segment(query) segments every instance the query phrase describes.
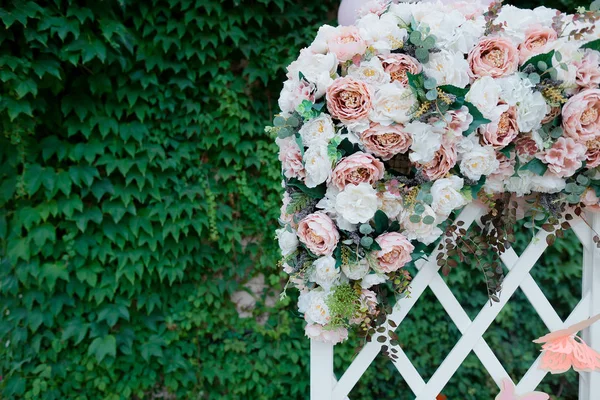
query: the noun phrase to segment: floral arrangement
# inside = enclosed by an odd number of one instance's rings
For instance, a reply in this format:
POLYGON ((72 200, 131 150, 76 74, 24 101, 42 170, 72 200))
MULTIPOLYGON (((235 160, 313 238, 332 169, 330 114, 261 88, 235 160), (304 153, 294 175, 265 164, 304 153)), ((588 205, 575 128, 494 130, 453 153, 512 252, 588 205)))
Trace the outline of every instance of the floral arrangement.
POLYGON ((600 183, 600 31, 595 29, 600 13, 583 9, 573 16, 543 7, 529 10, 494 2, 488 7, 469 1, 446 4, 435 2, 393 4, 375 0, 367 5, 355 26, 322 26, 312 44, 289 66, 279 101, 281 111, 266 130, 277 138, 285 191, 277 235, 282 253, 282 267, 290 276, 288 284, 300 289, 299 308, 307 323, 306 334, 311 338, 336 343, 346 340, 350 326, 369 339, 381 328, 397 296, 408 296, 411 276, 406 268, 433 251, 440 237, 438 264, 446 275, 470 254, 481 267, 491 301, 498 301, 504 273, 498 256, 515 241, 513 228, 518 218, 527 218, 527 228, 547 230, 549 244, 569 226, 570 212, 581 216, 583 207, 599 207, 600 183), (474 200, 489 206, 489 213, 481 219, 481 227, 471 233, 452 221, 456 211, 474 200))

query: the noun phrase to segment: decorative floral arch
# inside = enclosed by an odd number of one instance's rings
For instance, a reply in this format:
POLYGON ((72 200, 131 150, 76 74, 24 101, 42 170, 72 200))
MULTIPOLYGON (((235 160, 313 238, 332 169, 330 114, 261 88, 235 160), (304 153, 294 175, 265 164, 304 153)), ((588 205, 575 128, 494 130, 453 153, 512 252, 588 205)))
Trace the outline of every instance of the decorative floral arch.
POLYGON ((290 274, 289 284, 300 289, 299 308, 307 323, 307 336, 334 344, 347 339, 350 326, 368 339, 374 336, 393 306, 387 299, 409 295, 411 278, 405 267, 439 248, 438 264, 446 275, 470 254, 474 256, 483 273, 490 301, 499 301, 504 274, 499 257, 515 241, 514 228, 518 219, 525 218, 528 229, 549 231, 548 244, 563 233, 573 215, 581 216, 583 207, 599 208, 600 182, 600 32, 597 28, 600 13, 584 10, 573 16, 541 6, 531 11, 495 2, 487 8, 474 2, 397 4, 375 1, 368 4, 354 27, 321 26, 315 39, 287 69, 287 78, 279 100, 281 111, 267 130, 277 136, 285 190, 278 233, 283 269, 290 274), (475 234, 453 223, 456 211, 477 200, 489 208, 475 234))

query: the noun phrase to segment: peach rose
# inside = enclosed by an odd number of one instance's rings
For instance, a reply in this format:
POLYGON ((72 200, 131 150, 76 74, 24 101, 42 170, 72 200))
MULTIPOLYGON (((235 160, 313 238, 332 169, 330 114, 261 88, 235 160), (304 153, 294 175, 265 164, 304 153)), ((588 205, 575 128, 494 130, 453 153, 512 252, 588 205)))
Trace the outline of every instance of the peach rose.
POLYGON ((331 179, 333 183, 339 190, 343 190, 348 184, 358 185, 363 182, 372 185, 377 181, 383 178, 385 169, 383 163, 371 155, 363 152, 358 152, 342 159, 333 170, 331 179))
POLYGON ((407 72, 414 74, 419 74, 422 70, 422 65, 414 58, 405 54, 394 53, 386 56, 380 56, 384 70, 390 75, 392 81, 397 81, 404 86, 408 86, 408 79, 407 72))
POLYGON ((542 27, 541 24, 528 29, 525 34, 525 39, 523 43, 519 45, 519 53, 520 63, 524 64, 527 60, 536 55, 546 53, 547 51, 548 44, 556 40, 558 36, 555 30, 550 27, 542 27))
POLYGON ((512 106, 500 116, 499 121, 494 121, 486 125, 479 130, 482 137, 483 144, 490 145, 496 149, 500 149, 505 147, 510 144, 517 135, 518 135, 519 131, 517 123, 517 110, 516 106, 512 106))
POLYGON ((518 50, 509 39, 496 37, 482 39, 469 53, 467 60, 470 67, 470 75, 475 78, 486 76, 490 76, 496 78, 511 74, 517 71, 519 63, 519 54, 518 50))
POLYGON ((554 144, 554 145, 538 158, 548 164, 548 170, 559 177, 567 177, 571 176, 582 166, 582 162, 586 157, 586 147, 570 138, 560 137, 554 144))
POLYGON ((583 143, 600 137, 600 90, 596 89, 587 89, 570 98, 563 108, 562 113, 563 120, 562 125, 565 136, 569 137, 580 143, 583 143))
POLYGON ((344 122, 351 122, 367 118, 372 106, 372 92, 369 86, 363 82, 355 80, 350 77, 337 78, 327 89, 326 97, 328 110, 333 117, 344 122))
POLYGON ((376 252, 376 256, 378 260, 378 268, 380 272, 387 273, 393 272, 403 267, 412 260, 411 255, 414 250, 414 246, 410 242, 404 235, 396 232, 391 232, 379 236, 375 240, 381 248, 381 250, 376 252))
POLYGON ((600 166, 600 140, 595 140, 591 141, 588 141, 586 144, 587 147, 586 158, 587 159, 586 168, 591 169, 600 166))
POLYGON ((277 138, 276 141, 280 149, 278 158, 281 161, 284 174, 287 178, 297 178, 301 179, 305 177, 305 170, 303 165, 301 152, 296 141, 290 138, 281 139, 277 138))
POLYGON ((354 26, 342 26, 337 28, 337 32, 330 37, 329 37, 327 42, 329 49, 329 51, 335 54, 340 62, 344 62, 350 60, 357 55, 362 55, 366 50, 367 46, 365 42, 360 36, 359 29, 354 26))
POLYGON ((328 327, 324 327, 319 324, 310 324, 305 327, 305 334, 308 338, 313 339, 320 342, 330 343, 334 345, 340 343, 344 341, 348 338, 348 330, 343 327, 332 328, 328 327))
POLYGON ((587 51, 581 61, 576 61, 573 63, 577 69, 576 72, 576 84, 582 89, 592 89, 597 88, 600 84, 600 54, 596 51, 587 51))
POLYGON ((439 150, 436 152, 432 161, 423 166, 423 173, 431 180, 435 180, 444 177, 455 165, 457 161, 457 152, 456 145, 448 142, 449 143, 443 143, 439 150))
POLYGON ((299 222, 297 231, 299 239, 312 253, 318 256, 327 255, 331 255, 334 251, 338 243, 340 236, 338 231, 332 219, 323 212, 316 212, 307 216, 299 222))
POLYGON ((361 141, 363 145, 368 151, 384 160, 389 160, 395 155, 401 153, 405 153, 409 148, 412 143, 411 136, 402 130, 404 126, 399 124, 395 125, 384 126, 376 123, 372 123, 369 129, 361 133, 361 141))
POLYGON ((552 121, 558 116, 559 116, 562 110, 563 109, 559 106, 551 107, 551 108, 549 112, 544 118, 541 123, 546 124, 552 121))

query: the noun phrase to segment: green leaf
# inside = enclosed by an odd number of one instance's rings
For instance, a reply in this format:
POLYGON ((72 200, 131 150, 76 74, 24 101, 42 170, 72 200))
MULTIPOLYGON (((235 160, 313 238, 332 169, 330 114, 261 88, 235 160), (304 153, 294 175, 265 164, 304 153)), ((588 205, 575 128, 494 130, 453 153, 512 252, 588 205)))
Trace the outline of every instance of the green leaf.
POLYGON ((47 241, 52 242, 56 242, 56 233, 55 228, 53 225, 46 223, 35 228, 30 232, 30 236, 31 236, 34 242, 38 247, 42 247, 47 241))
POLYGON ((313 198, 320 199, 324 197, 326 192, 326 185, 324 184, 318 186, 314 188, 309 188, 301 182, 294 178, 292 178, 287 181, 287 186, 294 187, 300 190, 305 194, 313 198))
POLYGON ((487 178, 486 176, 482 176, 476 185, 472 186, 471 187, 471 196, 473 200, 478 198, 477 197, 477 196, 481 189, 485 184, 487 178))
POLYGON ((112 335, 108 335, 102 338, 99 337, 93 340, 91 344, 88 349, 88 355, 94 355, 98 363, 102 362, 103 359, 107 356, 116 357, 116 338, 112 335))
POLYGON ((537 72, 541 73, 545 72, 547 68, 549 68, 553 65, 552 60, 555 54, 555 50, 550 51, 550 52, 537 55, 528 59, 520 68, 522 72, 528 65, 532 65, 536 68, 537 72), (540 66, 545 66, 545 68, 541 70, 540 66))
POLYGON ((581 46, 581 49, 590 49, 598 51, 600 51, 600 39, 596 39, 581 46))
POLYGON ((389 219, 387 215, 381 210, 377 210, 373 218, 375 226, 375 232, 378 236, 379 235, 386 231, 389 227, 389 219))
POLYGON ((480 126, 492 122, 488 119, 484 118, 482 114, 473 104, 469 102, 463 103, 468 107, 469 111, 473 118, 473 120, 469 126, 469 127, 463 134, 464 136, 468 136, 476 130, 480 126))
POLYGON ((69 281, 69 275, 67 270, 67 266, 63 264, 50 263, 46 263, 41 266, 39 277, 41 282, 45 281, 47 285, 50 290, 54 290, 56 283, 59 278, 65 281, 69 281))
POLYGON ((548 168, 548 166, 542 162, 542 161, 537 158, 533 158, 533 159, 521 167, 522 170, 527 170, 531 171, 536 174, 541 176, 544 175, 548 168))

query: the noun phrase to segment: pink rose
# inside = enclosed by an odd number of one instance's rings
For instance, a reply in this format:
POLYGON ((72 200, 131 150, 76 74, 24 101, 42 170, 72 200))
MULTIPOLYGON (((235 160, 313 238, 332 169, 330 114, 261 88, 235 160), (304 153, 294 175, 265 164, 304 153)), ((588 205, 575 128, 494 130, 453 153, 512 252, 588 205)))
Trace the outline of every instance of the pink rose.
POLYGON ((284 175, 288 178, 296 178, 301 179, 305 177, 305 172, 302 160, 301 150, 295 140, 291 138, 279 139, 279 138, 275 140, 280 149, 278 157, 282 164, 284 175))
POLYGON ((291 198, 288 192, 284 192, 282 204, 280 211, 280 215, 279 220, 283 223, 287 223, 292 225, 293 226, 295 225, 293 219, 293 214, 289 214, 287 213, 287 209, 291 201, 291 198))
POLYGON ((375 254, 378 260, 379 271, 385 273, 393 272, 403 267, 412 260, 411 255, 414 250, 414 246, 410 242, 404 235, 396 232, 391 232, 379 236, 375 240, 382 249, 375 254))
POLYGON ((542 27, 541 24, 528 29, 526 32, 526 36, 524 42, 519 45, 520 59, 520 63, 524 64, 527 60, 536 55, 542 54, 547 52, 547 44, 556 40, 558 36, 555 30, 550 27, 542 27))
POLYGON ((482 139, 482 143, 493 146, 496 149, 500 149, 505 147, 510 144, 517 135, 518 135, 519 131, 517 123, 517 107, 512 106, 500 116, 499 120, 492 122, 479 129, 482 139))
POLYGON ((586 143, 587 148, 586 157, 587 161, 586 168, 590 169, 598 167, 600 164, 600 140, 593 140, 595 141, 590 141, 586 143))
POLYGON ((423 173, 431 180, 439 179, 443 177, 455 166, 457 159, 457 152, 456 145, 447 141, 447 143, 443 143, 439 150, 436 152, 432 161, 423 166, 423 173))
POLYGON ((589 50, 585 54, 581 61, 576 61, 573 63, 576 67, 576 84, 583 89, 592 89, 597 88, 600 84, 600 52, 589 50))
POLYGON ((552 121, 558 116, 561 114, 562 108, 559 106, 553 106, 555 107, 551 107, 549 112, 544 118, 542 121, 542 124, 546 124, 552 121))
POLYGON ((330 343, 335 345, 344 341, 348 338, 348 330, 343 327, 334 328, 330 327, 325 327, 319 324, 310 324, 305 327, 305 333, 308 338, 313 339, 320 342, 330 343))
POLYGON ((363 55, 366 50, 367 46, 365 42, 361 37, 358 29, 354 26, 342 26, 337 28, 337 33, 328 38, 327 42, 329 49, 329 51, 335 54, 340 62, 344 62, 352 59, 357 55, 363 55))
POLYGON ((338 243, 340 236, 338 231, 332 219, 323 212, 316 212, 307 216, 299 222, 297 231, 299 239, 312 253, 318 256, 325 255, 331 255, 334 251, 338 243))
POLYGON ((337 78, 328 88, 326 93, 327 107, 331 116, 344 122, 351 122, 367 118, 372 106, 372 93, 370 87, 362 81, 353 80, 351 77, 337 78))
POLYGON ((469 112, 467 107, 463 106, 461 109, 448 111, 444 118, 447 123, 446 131, 451 133, 455 136, 462 137, 462 133, 466 131, 469 127, 473 120, 473 116, 469 112))
POLYGON ((337 165, 333 171, 332 176, 332 182, 339 190, 343 190, 349 184, 358 185, 364 182, 368 183, 372 185, 377 181, 383 178, 385 169, 382 162, 368 153, 358 152, 342 159, 337 165))
POLYGON ((372 123, 369 129, 361 133, 361 141, 363 145, 368 151, 385 160, 389 160, 395 155, 401 153, 405 153, 409 148, 412 143, 412 139, 410 135, 403 131, 403 125, 394 125, 384 126, 376 123, 372 123))
POLYGON ((600 200, 596 194, 594 189, 588 188, 584 194, 581 199, 582 203, 588 207, 588 209, 589 209, 596 210, 594 211, 600 210, 600 200))
POLYGON ((580 143, 584 143, 597 138, 600 136, 600 120, 599 116, 600 108, 600 90, 596 89, 589 89, 583 91, 569 99, 563 108, 562 113, 563 121, 562 125, 565 136, 569 137, 580 143))
POLYGON ((404 86, 408 86, 408 79, 407 72, 414 74, 419 74, 422 70, 422 65, 414 58, 405 54, 394 53, 389 55, 380 57, 385 72, 389 73, 392 81, 397 81, 404 86))
POLYGON ((490 76, 496 78, 511 74, 517 71, 519 63, 519 53, 517 49, 509 39, 496 37, 482 39, 468 54, 468 60, 471 76, 475 78, 486 76, 490 76))
POLYGON ((537 154, 539 150, 536 141, 529 135, 522 135, 517 138, 515 142, 516 150, 517 154, 524 156, 533 156, 537 154))
POLYGON ((278 104, 281 110, 286 113, 293 113, 304 100, 315 101, 315 93, 317 89, 314 83, 310 83, 304 80, 300 81, 294 80, 286 80, 284 84, 278 100, 278 104))
POLYGON ((560 137, 554 144, 554 145, 538 158, 548 164, 548 170, 559 177, 568 177, 573 175, 582 165, 582 161, 585 160, 586 148, 583 144, 578 143, 570 138, 560 137))

